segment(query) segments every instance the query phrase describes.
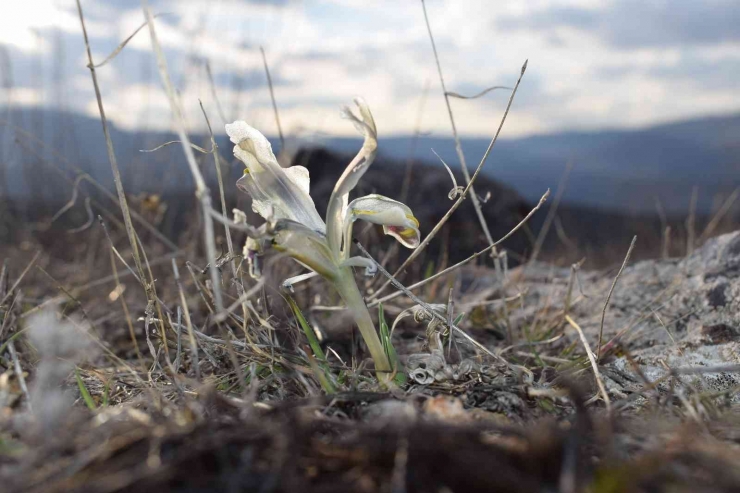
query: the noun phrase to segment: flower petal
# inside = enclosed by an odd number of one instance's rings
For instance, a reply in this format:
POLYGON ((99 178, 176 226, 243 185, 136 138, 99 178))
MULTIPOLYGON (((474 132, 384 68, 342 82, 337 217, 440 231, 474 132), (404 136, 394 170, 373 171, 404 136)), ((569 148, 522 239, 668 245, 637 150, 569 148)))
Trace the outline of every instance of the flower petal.
POLYGON ((284 169, 284 171, 288 178, 300 188, 304 193, 310 197, 310 177, 308 169, 302 166, 295 165, 284 169))
POLYGON ((226 125, 226 131, 234 145, 234 155, 246 165, 245 175, 237 182, 238 187, 253 197, 253 210, 267 219, 266 213, 272 208, 272 219, 289 219, 303 224, 317 231, 324 231, 325 227, 308 192, 308 170, 302 167, 298 169, 284 169, 278 164, 268 140, 257 130, 241 120, 226 125))
POLYGON ((367 104, 360 98, 356 98, 355 102, 360 111, 361 119, 355 116, 348 108, 344 108, 344 117, 350 120, 365 138, 362 148, 347 167, 337 182, 330 198, 326 216, 328 244, 335 255, 342 256, 344 252, 349 250, 347 245, 342 245, 343 224, 342 214, 347 205, 349 193, 357 184, 374 160, 377 153, 377 132, 374 120, 367 104))
POLYGON ((409 207, 402 203, 381 195, 373 194, 353 200, 348 206, 344 215, 344 242, 348 244, 351 238, 352 223, 358 219, 364 220, 377 224, 383 225, 385 234, 391 235, 408 248, 416 248, 420 242, 419 224, 409 207))

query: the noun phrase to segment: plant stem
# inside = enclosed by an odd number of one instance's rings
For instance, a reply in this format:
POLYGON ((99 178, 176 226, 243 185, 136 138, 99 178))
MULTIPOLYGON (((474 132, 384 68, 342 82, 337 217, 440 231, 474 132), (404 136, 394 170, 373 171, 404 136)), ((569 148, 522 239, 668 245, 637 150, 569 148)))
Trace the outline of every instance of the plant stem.
POLYGON ((384 351, 373 322, 364 300, 358 288, 351 268, 346 267, 341 269, 334 280, 335 287, 349 310, 352 314, 374 362, 378 378, 382 382, 388 382, 392 371, 390 363, 384 351))

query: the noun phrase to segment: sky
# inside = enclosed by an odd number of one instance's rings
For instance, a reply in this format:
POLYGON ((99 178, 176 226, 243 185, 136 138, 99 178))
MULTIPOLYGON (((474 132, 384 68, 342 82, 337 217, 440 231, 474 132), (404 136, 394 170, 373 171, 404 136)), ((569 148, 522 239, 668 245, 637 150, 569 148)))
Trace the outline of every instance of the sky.
MULTIPOLYGON (((471 95, 493 85, 513 86, 526 59, 530 60, 503 134, 504 138, 568 131, 642 127, 676 120, 740 112, 740 4, 737 0, 603 1, 581 0, 476 1, 468 0, 427 0, 427 8, 448 90, 471 95)), ((198 103, 201 99, 218 132, 225 122, 242 118, 271 136, 277 133, 260 50, 264 46, 284 133, 302 137, 354 135, 354 127, 340 117, 340 108, 359 94, 371 105, 381 135, 422 133, 450 136, 450 125, 420 2, 412 0, 155 0, 150 1, 159 34, 191 131, 206 129, 198 103)), ((26 0, 6 4, 0 17, 0 105, 55 108, 98 116, 75 0, 26 0)), ((117 57, 97 70, 107 115, 120 128, 135 130, 172 130, 170 111, 152 53, 148 29, 141 30, 117 57)), ((81 0, 94 58, 99 64, 145 20, 138 0, 81 0)), ((490 136, 497 128, 509 96, 508 90, 496 90, 477 100, 451 100, 458 129, 463 136, 490 136)))

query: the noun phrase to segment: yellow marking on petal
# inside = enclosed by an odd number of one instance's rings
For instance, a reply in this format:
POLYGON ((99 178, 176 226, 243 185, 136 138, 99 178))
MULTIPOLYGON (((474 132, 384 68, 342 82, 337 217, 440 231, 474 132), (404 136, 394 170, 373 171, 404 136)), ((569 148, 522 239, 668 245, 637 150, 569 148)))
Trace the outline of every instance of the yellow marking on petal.
POLYGON ((419 227, 419 221, 411 214, 406 214, 406 217, 414 223, 417 228, 419 227))
POLYGON ((404 238, 416 238, 417 234, 416 230, 409 228, 405 228, 401 229, 401 227, 393 226, 389 226, 388 230, 404 238))
POLYGON ((353 215, 373 215, 378 213, 378 211, 369 210, 353 209, 352 208, 353 215))
POLYGON ((243 175, 247 175, 251 173, 250 172, 248 168, 245 168, 243 171, 243 175))

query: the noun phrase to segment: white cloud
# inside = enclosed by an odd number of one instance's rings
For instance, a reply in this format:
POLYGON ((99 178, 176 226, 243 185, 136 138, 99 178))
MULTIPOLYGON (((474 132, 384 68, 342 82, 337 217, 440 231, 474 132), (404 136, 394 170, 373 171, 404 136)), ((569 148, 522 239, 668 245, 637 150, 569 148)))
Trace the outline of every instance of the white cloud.
MULTIPOLYGON (((284 127, 310 129, 331 134, 353 135, 353 128, 337 117, 340 105, 358 94, 368 99, 382 133, 412 133, 425 81, 431 82, 421 130, 447 136, 450 129, 419 1, 309 0, 278 5, 228 0, 218 2, 161 0, 153 5, 154 11, 174 14, 157 20, 157 31, 192 126, 203 128, 197 101, 213 102, 202 61, 209 60, 216 81, 218 94, 226 115, 263 123, 270 133, 274 124, 258 46, 266 48, 284 127)), ((474 2, 449 0, 426 2, 448 89, 470 94, 491 85, 513 85, 525 58, 531 60, 503 136, 607 127, 631 127, 718 112, 740 111, 733 79, 721 83, 727 69, 711 77, 692 76, 692 72, 714 65, 740 64, 739 42, 723 38, 711 43, 705 37, 687 36, 685 44, 663 42, 619 45, 582 25, 610 10, 609 4, 595 0, 474 2), (533 29, 515 27, 554 12, 559 16, 550 28, 533 29)), ((110 119, 127 128, 170 128, 170 115, 151 54, 148 30, 142 30, 120 56, 98 71, 110 119)), ((56 27, 78 40, 71 55, 68 107, 93 115, 98 115, 79 39, 79 23, 72 1, 27 0, 0 19, 0 40, 28 56, 41 56, 52 65, 48 37, 40 38, 33 33, 56 27)), ((97 61, 144 21, 137 2, 84 2, 97 61)), ((452 101, 458 127, 463 134, 490 135, 496 128, 508 96, 502 90, 475 101, 452 101)), ((43 92, 26 98, 30 105, 45 101, 43 92)), ((635 24, 635 29, 661 29, 661 25, 635 24)), ((657 22, 659 11, 652 8, 651 22, 657 22)), ((213 105, 210 119, 217 121, 213 105)))
POLYGON ((44 97, 42 91, 36 89, 24 87, 20 87, 18 88, 14 88, 9 91, 2 91, 5 97, 3 103, 7 104, 9 102, 14 105, 26 107, 32 107, 41 106, 44 101, 44 97))
MULTIPOLYGON (((76 34, 80 32, 80 23, 74 1, 66 0, 25 0, 19 1, 6 2, 0 13, 0 44, 5 44, 19 49, 26 53, 36 53, 49 49, 49 43, 37 34, 41 31, 51 29, 57 29, 63 32, 76 34)), ((90 36, 104 36, 107 31, 105 24, 86 19, 86 27, 90 36)))

